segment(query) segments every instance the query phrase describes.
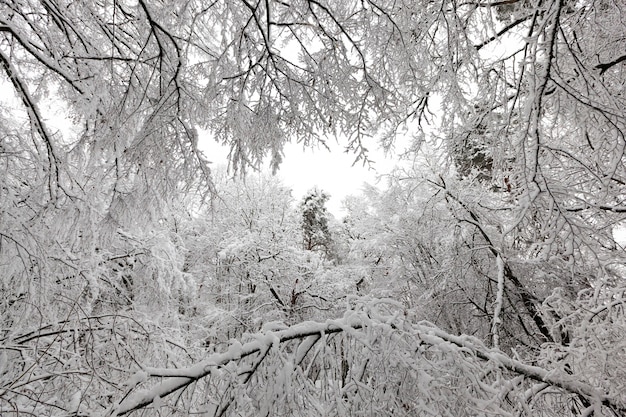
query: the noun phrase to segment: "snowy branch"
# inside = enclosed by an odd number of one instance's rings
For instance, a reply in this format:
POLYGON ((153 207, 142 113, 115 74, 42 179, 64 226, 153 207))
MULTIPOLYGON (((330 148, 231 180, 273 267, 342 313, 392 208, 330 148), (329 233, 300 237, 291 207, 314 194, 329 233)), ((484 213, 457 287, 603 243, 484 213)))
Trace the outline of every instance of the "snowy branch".
MULTIPOLYGON (((243 344, 233 343, 226 353, 212 355, 196 365, 183 369, 165 369, 145 367, 141 372, 150 377, 169 377, 148 391, 134 393, 128 396, 111 410, 107 415, 112 416, 120 416, 149 405, 157 398, 162 398, 188 386, 194 382, 211 374, 212 370, 222 367, 227 364, 265 351, 272 346, 296 339, 306 339, 312 336, 326 335, 362 328, 363 323, 354 320, 332 321, 324 323, 317 323, 309 322, 301 323, 283 331, 260 334, 254 341, 243 344)), ((308 353, 308 348, 302 354, 308 353)))
POLYGON ((196 365, 181 369, 164 369, 145 367, 131 379, 144 380, 149 377, 162 378, 160 382, 148 390, 132 392, 109 411, 108 416, 121 416, 149 405, 210 375, 212 371, 255 354, 263 354, 262 361, 270 348, 276 348, 288 341, 301 340, 293 359, 293 364, 299 364, 319 340, 321 336, 344 332, 359 338, 367 337, 367 328, 387 329, 390 338, 399 337, 414 338, 419 344, 425 344, 452 354, 448 346, 453 345, 457 353, 465 352, 467 360, 471 362, 473 357, 534 381, 544 383, 570 394, 583 396, 591 403, 598 402, 617 412, 626 413, 626 405, 614 398, 607 396, 599 389, 582 381, 575 380, 570 376, 512 359, 497 349, 488 349, 478 340, 469 336, 455 336, 428 324, 411 324, 397 320, 383 319, 375 320, 366 315, 351 315, 341 320, 333 320, 323 323, 305 322, 281 331, 264 333, 253 336, 254 340, 242 345, 236 342, 224 353, 214 354, 196 365))
POLYGON ((34 128, 34 132, 36 132, 44 143, 47 151, 47 156, 49 192, 52 198, 56 198, 56 187, 60 187, 59 168, 60 161, 55 151, 53 138, 47 130, 39 111, 34 101, 31 97, 26 86, 22 81, 6 55, 0 51, 0 62, 4 70, 12 84, 18 96, 21 100, 26 109, 27 113, 34 128))

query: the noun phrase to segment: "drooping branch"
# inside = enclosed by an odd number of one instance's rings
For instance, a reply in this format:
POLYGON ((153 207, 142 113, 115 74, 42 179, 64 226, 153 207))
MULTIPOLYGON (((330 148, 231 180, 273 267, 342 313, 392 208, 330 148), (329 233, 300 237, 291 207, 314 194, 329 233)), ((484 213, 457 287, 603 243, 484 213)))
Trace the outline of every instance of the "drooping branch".
POLYGON ((592 402, 597 401, 608 407, 619 414, 624 414, 626 411, 626 404, 619 400, 605 395, 598 389, 584 382, 562 377, 562 375, 540 367, 526 364, 520 361, 510 358, 500 351, 483 348, 470 338, 466 336, 455 336, 438 329, 432 329, 419 336, 427 343, 435 344, 440 339, 453 344, 460 348, 466 349, 481 359, 487 361, 496 361, 500 367, 535 381, 548 384, 554 387, 557 387, 571 394, 584 397, 592 402))
POLYGON ((71 75, 59 66, 58 63, 37 52, 37 49, 41 50, 45 49, 40 46, 36 46, 19 34, 16 31, 14 27, 0 19, 0 32, 5 32, 10 34, 22 47, 40 63, 45 67, 57 74, 79 93, 82 94, 83 92, 71 75))
MULTIPOLYGON (((445 354, 463 353, 463 358, 470 363, 477 358, 479 362, 490 362, 500 369, 509 371, 530 380, 547 384, 568 394, 585 397, 591 404, 599 403, 619 413, 626 413, 626 405, 619 400, 604 394, 601 390, 589 384, 543 368, 527 364, 509 357, 497 349, 488 349, 479 340, 469 336, 455 336, 428 324, 412 324, 389 318, 372 319, 368 314, 354 314, 340 320, 333 320, 323 323, 305 322, 281 331, 262 333, 254 336, 254 340, 242 345, 236 342, 224 353, 213 354, 200 363, 184 369, 173 369, 145 368, 138 372, 142 378, 160 378, 160 382, 148 390, 132 392, 110 410, 107 416, 121 416, 145 407, 210 375, 212 371, 253 355, 257 355, 252 372, 257 370, 270 349, 278 348, 286 342, 294 340, 301 340, 292 357, 294 365, 300 364, 302 360, 324 336, 339 333, 355 334, 356 338, 362 339, 367 336, 367 328, 377 328, 384 331, 388 338, 405 337, 415 341, 408 346, 425 344, 432 347, 445 346, 441 351, 445 354)), ((406 355, 415 356, 418 352, 406 352, 406 355)), ((252 371, 248 366, 243 374, 248 374, 252 371)), ((251 379, 249 374, 246 381, 251 379)))
POLYGON ((9 59, 4 53, 0 51, 0 62, 4 71, 12 84, 19 98, 25 107, 35 132, 38 134, 43 141, 47 150, 48 173, 49 191, 52 198, 55 198, 55 185, 60 187, 59 174, 59 165, 60 161, 55 152, 52 138, 45 126, 39 111, 34 101, 31 97, 26 86, 20 78, 17 72, 13 67, 9 59))
POLYGON ((298 339, 305 340, 311 336, 326 335, 342 332, 349 329, 359 329, 363 327, 363 323, 359 321, 347 320, 345 322, 331 321, 324 323, 302 323, 282 331, 261 335, 255 340, 242 345, 232 345, 227 352, 213 355, 194 366, 183 369, 168 369, 146 368, 142 370, 150 377, 166 378, 148 392, 138 392, 130 395, 110 410, 108 416, 122 416, 151 404, 155 398, 163 398, 211 374, 211 371, 225 365, 265 351, 273 344, 279 344, 298 339))

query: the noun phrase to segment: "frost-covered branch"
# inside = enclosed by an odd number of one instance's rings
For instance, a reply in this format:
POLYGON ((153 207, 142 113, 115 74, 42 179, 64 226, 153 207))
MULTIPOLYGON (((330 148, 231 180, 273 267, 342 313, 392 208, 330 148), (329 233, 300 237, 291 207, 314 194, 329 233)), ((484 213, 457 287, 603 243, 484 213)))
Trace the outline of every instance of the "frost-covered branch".
MULTIPOLYGON (((261 372, 259 368, 277 366, 269 363, 261 364, 267 358, 270 351, 283 351, 282 356, 291 350, 290 359, 278 366, 285 369, 279 372, 297 373, 296 369, 311 352, 316 344, 327 343, 331 334, 346 333, 345 345, 355 347, 348 340, 353 338, 368 347, 372 358, 382 354, 405 360, 417 364, 433 360, 425 352, 431 355, 441 355, 442 361, 449 355, 466 363, 458 363, 456 369, 462 373, 483 366, 480 362, 488 363, 487 367, 509 372, 527 379, 547 384, 567 394, 582 396, 591 403, 599 403, 617 412, 626 412, 626 406, 619 400, 607 395, 600 389, 563 373, 527 364, 509 357, 497 349, 490 349, 471 336, 455 336, 428 324, 410 324, 393 316, 372 318, 375 314, 356 313, 348 315, 343 319, 318 323, 312 322, 302 323, 280 331, 252 335, 249 342, 242 344, 234 342, 226 352, 213 354, 198 364, 186 368, 168 369, 145 367, 136 373, 126 385, 133 387, 152 378, 158 378, 159 382, 149 388, 133 390, 108 412, 107 416, 121 416, 155 403, 160 403, 168 396, 204 378, 220 378, 219 369, 229 369, 228 374, 247 374, 246 383, 251 380, 250 372, 261 372), (396 346, 395 351, 377 351, 381 335, 396 346), (229 366, 253 355, 259 355, 252 369, 246 365, 229 366), (297 346, 286 351, 285 343, 298 340, 297 346)), ((260 382, 257 375, 257 383, 273 385, 272 381, 260 382)), ((432 395, 425 389, 424 395, 432 395)), ((336 359, 326 358, 332 362, 336 359)))
POLYGON ((497 349, 499 348, 499 330, 498 328, 501 322, 500 313, 502 309, 503 302, 504 288, 504 263, 499 253, 496 258, 497 272, 497 293, 496 297, 492 323, 492 335, 493 347, 497 349))
MULTIPOLYGON (((528 313, 543 337, 548 341, 552 341, 553 338, 548 325, 542 316, 538 307, 539 301, 530 289, 526 287, 514 273, 509 264, 502 259, 504 278, 511 283, 519 295, 528 313)), ((441 180, 441 184, 431 181, 430 183, 440 188, 446 192, 446 197, 460 205, 469 215, 469 219, 463 219, 475 227, 488 245, 488 249, 495 258, 502 256, 498 249, 487 232, 478 213, 464 202, 447 188, 445 181, 441 180)))
MULTIPOLYGON (((616 412, 622 414, 626 412, 626 405, 623 401, 608 396, 599 389, 590 385, 582 380, 575 380, 565 373, 556 372, 536 366, 528 365, 507 356, 503 353, 497 350, 490 350, 476 344, 476 341, 464 336, 454 336, 437 329, 430 331, 422 336, 428 343, 429 337, 429 333, 442 340, 452 343, 461 348, 467 349, 481 359, 487 361, 494 361, 501 367, 517 374, 538 382, 545 383, 551 386, 560 388, 568 393, 576 395, 581 395, 593 403, 598 402, 616 412)), ((438 339, 433 339, 431 343, 436 344, 438 339)))
POLYGON ((65 81, 74 88, 78 92, 82 94, 83 92, 76 81, 75 81, 71 75, 53 60, 38 52, 38 51, 45 50, 44 46, 34 45, 18 33, 15 28, 0 18, 0 32, 7 32, 31 55, 38 61, 47 68, 56 73, 65 81))
MULTIPOLYGON (((362 328, 363 324, 356 320, 350 319, 342 321, 331 321, 324 323, 301 323, 283 331, 260 334, 255 337, 256 340, 243 344, 234 342, 225 353, 211 355, 203 361, 191 367, 183 369, 164 369, 147 367, 140 371, 133 377, 133 381, 144 380, 149 377, 164 377, 168 378, 147 391, 141 391, 133 393, 124 399, 106 415, 120 416, 149 405, 157 398, 163 398, 211 374, 211 372, 228 364, 265 351, 272 347, 296 339, 302 339, 306 341, 311 336, 328 335, 362 328)), ((309 352, 310 348, 301 350, 303 356, 309 352)), ((299 363, 304 358, 297 358, 294 362, 299 363)))
MULTIPOLYGON (((47 158, 49 191, 52 197, 56 198, 56 187, 61 187, 59 168, 60 160, 56 153, 54 144, 55 142, 50 134, 47 130, 42 117, 24 82, 20 78, 17 72, 6 55, 0 50, 0 62, 6 74, 13 86, 17 95, 25 107, 35 132, 43 141, 47 151, 47 158)), ((37 149, 36 139, 34 139, 37 149)))

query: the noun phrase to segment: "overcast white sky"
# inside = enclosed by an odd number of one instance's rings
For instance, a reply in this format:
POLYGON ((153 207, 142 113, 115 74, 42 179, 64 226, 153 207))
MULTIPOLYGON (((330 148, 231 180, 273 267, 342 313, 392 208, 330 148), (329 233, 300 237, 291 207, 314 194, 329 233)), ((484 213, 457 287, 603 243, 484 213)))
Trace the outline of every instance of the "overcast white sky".
MULTIPOLYGON (((330 195, 330 199, 327 204, 329 211, 339 219, 345 214, 342 209, 342 201, 346 196, 359 193, 364 183, 375 185, 384 184, 378 181, 379 175, 389 173, 398 163, 398 159, 384 154, 374 142, 367 144, 370 159, 375 163, 366 167, 360 162, 354 164, 355 154, 345 152, 343 147, 331 139, 326 142, 331 150, 323 148, 309 148, 305 150, 301 144, 291 143, 286 145, 284 159, 278 174, 284 185, 292 189, 294 198, 299 201, 306 192, 316 186, 330 195)), ((221 165, 227 166, 228 148, 220 145, 207 133, 200 130, 199 146, 216 168, 221 165)), ((72 135, 73 122, 67 118, 68 111, 63 106, 53 105, 44 101, 43 105, 46 110, 47 121, 53 129, 58 129, 65 135, 72 135)), ((16 97, 7 96, 0 97, 0 106, 16 106, 18 102, 16 97)), ((0 87, 4 91, 6 86, 3 82, 0 87)))
MULTIPOLYGON (((386 157, 382 151, 376 151, 374 145, 370 146, 371 152, 370 158, 375 162, 371 167, 365 166, 360 162, 353 165, 355 159, 355 155, 344 152, 343 147, 329 140, 330 151, 323 148, 303 149, 302 145, 293 143, 286 145, 284 159, 280 169, 276 175, 280 177, 285 185, 293 190, 293 195, 296 200, 300 200, 305 193, 315 186, 328 193, 331 197, 327 204, 328 210, 338 218, 343 217, 342 202, 347 195, 360 193, 363 183, 376 185, 379 174, 389 173, 398 162, 391 157, 386 157)), ((206 153, 207 159, 213 162, 215 167, 227 164, 228 149, 219 145, 209 137, 201 135, 199 146, 206 153)))

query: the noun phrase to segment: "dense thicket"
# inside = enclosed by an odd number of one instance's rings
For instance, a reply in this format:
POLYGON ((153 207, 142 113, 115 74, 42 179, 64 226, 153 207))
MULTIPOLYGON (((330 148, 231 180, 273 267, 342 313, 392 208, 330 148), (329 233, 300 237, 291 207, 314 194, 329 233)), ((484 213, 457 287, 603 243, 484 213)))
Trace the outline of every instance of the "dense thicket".
POLYGON ((171 415, 621 415, 625 413, 624 248, 615 240, 625 212, 625 6, 618 0, 518 0, 296 1, 10 0, 0 4, 0 415, 121 415, 129 413, 171 415), (323 195, 315 200, 315 216, 307 217, 312 204, 296 202, 278 181, 250 174, 241 182, 213 172, 199 146, 199 129, 230 147, 230 172, 249 173, 266 159, 278 170, 286 141, 318 146, 334 136, 358 158, 368 160, 365 138, 373 137, 392 150, 399 135, 411 135, 406 167, 390 176, 387 190, 370 189, 346 201, 347 217, 335 222, 325 216, 323 195))

